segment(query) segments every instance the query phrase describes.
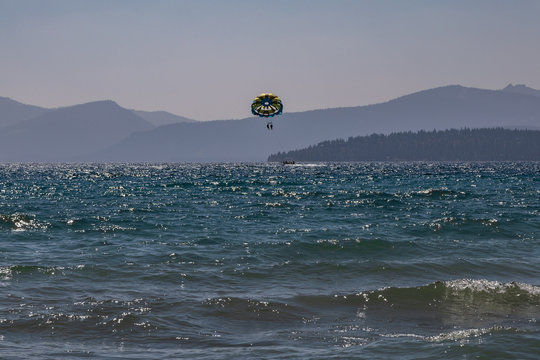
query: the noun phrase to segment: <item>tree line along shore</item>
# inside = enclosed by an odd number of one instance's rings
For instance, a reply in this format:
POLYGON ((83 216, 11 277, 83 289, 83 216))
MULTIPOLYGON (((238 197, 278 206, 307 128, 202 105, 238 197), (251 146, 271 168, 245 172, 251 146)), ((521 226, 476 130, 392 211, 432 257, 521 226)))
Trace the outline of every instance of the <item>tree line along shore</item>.
POLYGON ((282 161, 291 160, 299 162, 356 161, 540 161, 540 130, 526 130, 497 128, 475 129, 458 129, 392 133, 387 135, 377 134, 324 141, 306 148, 269 155, 268 161, 282 161))

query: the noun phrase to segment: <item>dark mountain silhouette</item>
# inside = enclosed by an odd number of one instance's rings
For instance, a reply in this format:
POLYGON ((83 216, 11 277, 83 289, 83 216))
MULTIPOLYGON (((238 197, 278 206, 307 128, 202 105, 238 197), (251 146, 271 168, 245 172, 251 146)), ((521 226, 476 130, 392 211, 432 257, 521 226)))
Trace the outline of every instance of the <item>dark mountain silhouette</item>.
POLYGON ((184 117, 180 116, 164 111, 144 111, 132 110, 135 114, 146 120, 150 123, 155 126, 159 126, 177 123, 195 122, 197 121, 184 117))
POLYGON ((26 120, 39 116, 49 111, 48 109, 35 106, 31 105, 26 105, 6 97, 0 97, 0 129, 4 127, 12 125, 20 122, 26 120))
POLYGON ((540 161, 540 130, 511 130, 499 128, 497 129, 470 129, 435 131, 404 132, 387 135, 375 134, 368 136, 354 137, 344 140, 325 141, 307 148, 271 155, 268 161, 284 161, 288 160, 303 161, 433 161, 540 161))
POLYGON ((0 161, 45 162, 70 161, 78 161, 86 154, 95 152, 118 142, 132 132, 152 129, 152 125, 132 112, 121 107, 112 101, 99 101, 85 104, 50 110, 39 116, 1 129, 0 134, 0 161))
POLYGON ((505 92, 511 92, 521 94, 536 96, 540 97, 540 90, 533 89, 522 84, 515 85, 510 84, 501 91, 505 92))
MULTIPOLYGON (((22 121, 34 118, 43 114, 48 111, 56 110, 60 108, 50 109, 22 103, 6 97, 0 97, 0 128, 18 123, 22 121)), ((192 122, 196 122, 196 120, 191 119, 164 111, 147 111, 135 110, 131 109, 138 116, 144 119, 154 126, 161 126, 175 123, 192 122)))
POLYGON ((327 109, 285 114, 274 119, 274 131, 266 131, 265 120, 252 117, 240 120, 227 120, 162 126, 145 132, 133 134, 121 142, 89 158, 95 161, 265 161, 269 154, 301 148, 327 140, 378 133, 387 134, 394 132, 458 128, 485 128, 489 127, 536 128, 540 127, 540 98, 519 92, 470 88, 454 85, 417 92, 380 104, 356 107, 327 109))

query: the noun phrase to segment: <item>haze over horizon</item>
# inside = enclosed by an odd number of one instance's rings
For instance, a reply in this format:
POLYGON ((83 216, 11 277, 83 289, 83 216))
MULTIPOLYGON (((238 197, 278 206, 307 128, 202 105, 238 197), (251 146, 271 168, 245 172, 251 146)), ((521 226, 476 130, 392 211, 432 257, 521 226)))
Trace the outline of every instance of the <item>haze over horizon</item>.
POLYGON ((540 90, 540 46, 537 41, 540 36, 540 2, 524 0, 510 2, 493 0, 435 2, 426 0, 400 1, 305 0, 287 1, 198 0, 194 1, 84 1, 80 0, 18 1, 0 0, 0 46, 3 50, 0 65, 0 94, 25 103, 48 107, 59 107, 106 99, 114 100, 124 107, 148 111, 161 110, 199 120, 208 120, 249 117, 249 102, 260 92, 273 91, 283 98, 286 112, 326 108, 374 104, 417 91, 452 84, 481 88, 500 89, 510 83, 521 84, 540 90))

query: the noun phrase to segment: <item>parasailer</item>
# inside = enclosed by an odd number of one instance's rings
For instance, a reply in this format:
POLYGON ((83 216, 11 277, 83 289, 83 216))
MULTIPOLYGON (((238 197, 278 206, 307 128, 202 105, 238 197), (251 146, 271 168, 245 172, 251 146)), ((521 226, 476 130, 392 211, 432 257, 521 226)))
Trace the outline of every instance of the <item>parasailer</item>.
MULTIPOLYGON (((283 105, 279 97, 271 93, 262 93, 254 99, 251 108, 252 114, 260 117, 264 117, 269 118, 278 115, 282 114, 283 109, 283 105)), ((266 126, 268 130, 273 130, 273 125, 271 121, 268 121, 266 126)))

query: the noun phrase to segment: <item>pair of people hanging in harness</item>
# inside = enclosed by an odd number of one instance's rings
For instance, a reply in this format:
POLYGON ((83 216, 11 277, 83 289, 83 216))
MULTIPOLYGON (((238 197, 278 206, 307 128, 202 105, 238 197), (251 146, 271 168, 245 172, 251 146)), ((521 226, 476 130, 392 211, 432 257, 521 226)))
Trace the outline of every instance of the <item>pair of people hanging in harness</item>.
POLYGON ((272 130, 273 129, 273 125, 272 122, 268 122, 266 126, 268 130, 272 130))

